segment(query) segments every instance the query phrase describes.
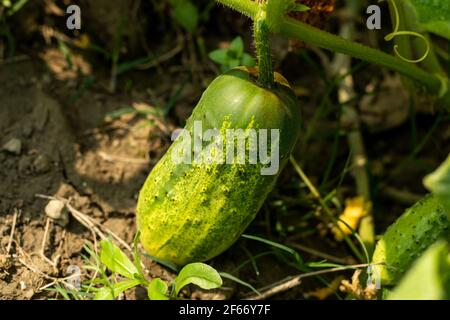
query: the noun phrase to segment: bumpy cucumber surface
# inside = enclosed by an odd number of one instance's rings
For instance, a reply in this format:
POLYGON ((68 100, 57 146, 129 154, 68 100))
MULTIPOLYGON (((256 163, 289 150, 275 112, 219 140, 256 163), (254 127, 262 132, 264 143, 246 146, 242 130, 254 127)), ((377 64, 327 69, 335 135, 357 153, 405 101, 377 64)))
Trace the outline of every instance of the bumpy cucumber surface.
POLYGON ((226 129, 280 129, 280 169, 276 175, 261 175, 262 164, 196 164, 176 163, 177 150, 183 142, 182 137, 177 138, 168 151, 152 170, 140 192, 137 209, 137 222, 144 248, 153 256, 181 265, 196 261, 203 261, 213 258, 231 246, 254 218, 268 194, 272 189, 280 171, 287 161, 297 139, 300 126, 300 118, 299 107, 295 96, 287 85, 287 81, 277 74, 275 87, 269 90, 260 87, 255 83, 253 71, 244 69, 234 69, 215 79, 205 91, 184 128, 193 135, 194 129, 194 121, 202 121, 202 130, 215 129, 222 131, 226 129))
POLYGON ((427 249, 420 258, 415 261, 413 265, 402 278, 400 282, 388 296, 387 300, 446 300, 450 299, 450 245, 445 241, 439 241, 427 249))
POLYGON ((385 285, 392 285, 398 282, 399 278, 405 273, 416 259, 432 244, 439 238, 449 239, 449 229, 450 221, 447 214, 438 197, 434 195, 428 195, 423 199, 410 208, 391 225, 377 244, 372 261, 376 264, 381 263, 377 266, 381 283, 385 285))

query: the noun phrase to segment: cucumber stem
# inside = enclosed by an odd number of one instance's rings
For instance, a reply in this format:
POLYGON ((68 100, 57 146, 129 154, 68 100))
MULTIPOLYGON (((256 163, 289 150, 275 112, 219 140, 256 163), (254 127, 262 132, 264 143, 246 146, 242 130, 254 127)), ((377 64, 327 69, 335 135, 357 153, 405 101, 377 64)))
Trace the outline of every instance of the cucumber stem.
MULTIPOLYGON (((285 16, 282 21, 278 21, 277 26, 279 29, 279 33, 287 37, 299 40, 326 49, 340 53, 346 54, 356 58, 376 64, 410 77, 418 82, 427 88, 428 92, 436 96, 442 93, 443 83, 436 75, 425 71, 416 66, 389 54, 340 37, 298 21, 290 17, 285 16)), ((258 4, 250 0, 215 0, 253 19, 256 18, 258 11, 258 4)), ((442 99, 444 103, 450 103, 450 92, 448 92, 442 99)), ((270 30, 275 32, 278 30, 270 30)))
POLYGON ((265 4, 260 2, 258 13, 254 21, 254 41, 255 45, 259 71, 258 82, 261 86, 267 88, 271 88, 274 82, 273 66, 269 38, 269 29, 266 22, 266 17, 265 4))

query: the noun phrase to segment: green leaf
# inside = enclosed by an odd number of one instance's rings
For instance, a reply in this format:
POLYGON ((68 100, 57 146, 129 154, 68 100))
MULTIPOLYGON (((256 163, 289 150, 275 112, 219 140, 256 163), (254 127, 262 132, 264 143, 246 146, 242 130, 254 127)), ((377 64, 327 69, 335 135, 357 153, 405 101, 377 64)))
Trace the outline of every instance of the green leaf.
POLYGON ((154 278, 150 283, 147 290, 149 299, 152 300, 169 300, 169 297, 167 297, 167 293, 168 287, 166 283, 159 278, 154 278))
POLYGON ((140 280, 141 284, 146 285, 148 284, 148 280, 145 277, 145 275, 142 269, 141 259, 141 255, 138 247, 140 236, 140 231, 137 231, 136 233, 133 241, 134 259, 133 263, 137 270, 137 273, 134 278, 140 280))
POLYGON ((154 60, 154 58, 152 57, 144 57, 129 61, 127 61, 122 63, 117 66, 116 74, 117 76, 122 74, 143 64, 145 64, 154 60))
POLYGON ((274 242, 270 240, 255 236, 243 234, 242 237, 245 238, 252 240, 258 241, 269 245, 282 250, 289 253, 294 256, 295 259, 299 265, 303 266, 305 264, 304 263, 301 257, 298 253, 298 252, 291 248, 279 243, 274 242))
POLYGON ((108 240, 103 240, 100 242, 102 249, 100 255, 100 260, 108 269, 125 277, 130 279, 134 279, 134 275, 139 273, 135 266, 121 250, 115 244, 108 240))
POLYGON ((228 273, 224 272, 219 272, 220 276, 224 278, 226 278, 244 286, 248 288, 254 292, 259 295, 261 295, 261 294, 258 290, 248 283, 228 273))
POLYGON ((450 299, 450 247, 445 241, 441 241, 430 247, 415 263, 400 282, 398 286, 388 296, 388 300, 445 300, 450 299))
POLYGON ((209 53, 209 55, 208 55, 211 60, 219 64, 224 65, 228 64, 229 57, 228 54, 228 49, 218 49, 209 53))
POLYGON ((123 108, 109 112, 105 114, 105 120, 114 120, 118 119, 124 115, 129 114, 135 113, 137 111, 132 107, 125 107, 123 108))
POLYGON ((7 15, 10 16, 14 15, 17 12, 29 1, 27 0, 17 0, 7 12, 7 15))
POLYGON ((244 51, 244 44, 242 38, 239 36, 234 39, 233 40, 230 44, 229 50, 234 51, 237 57, 241 57, 244 51))
POLYGON ((305 12, 310 10, 311 8, 303 4, 298 4, 296 3, 292 6, 291 6, 289 11, 296 12, 305 12))
POLYGON ((203 263, 192 263, 185 266, 180 272, 175 280, 175 292, 177 296, 179 292, 184 286, 190 284, 194 284, 204 289, 213 289, 222 286, 222 280, 218 272, 213 268, 203 263))
POLYGON ((344 267, 344 265, 337 264, 333 263, 329 263, 325 261, 322 261, 318 262, 313 262, 307 263, 307 266, 311 268, 333 268, 344 267))
POLYGON ((2 0, 1 3, 4 7, 9 8, 11 5, 11 0, 2 0))
POLYGON ((256 65, 256 62, 254 58, 250 55, 246 53, 244 53, 241 60, 241 64, 244 66, 253 67, 256 65))
POLYGON ((140 284, 139 280, 129 279, 122 281, 112 285, 112 287, 105 287, 99 288, 96 292, 94 299, 95 300, 112 300, 116 298, 123 292, 140 284))
POLYGON ((241 64, 239 59, 230 59, 228 63, 228 67, 229 69, 239 66, 241 64))
POLYGON ((178 266, 173 263, 169 261, 163 260, 144 252, 143 255, 148 258, 156 262, 157 263, 162 265, 171 270, 175 272, 177 272, 181 269, 178 266))
POLYGON ((447 214, 450 215, 450 154, 447 159, 432 173, 425 177, 423 182, 426 188, 432 192, 437 195, 442 204, 447 211, 447 214))
POLYGON ((415 10, 418 22, 426 30, 446 38, 450 40, 450 2, 447 0, 404 0, 415 10))
POLYGON ((180 1, 174 1, 173 4, 174 5, 173 18, 184 28, 189 32, 194 32, 197 27, 199 19, 199 13, 197 8, 191 1, 187 0, 180 1))

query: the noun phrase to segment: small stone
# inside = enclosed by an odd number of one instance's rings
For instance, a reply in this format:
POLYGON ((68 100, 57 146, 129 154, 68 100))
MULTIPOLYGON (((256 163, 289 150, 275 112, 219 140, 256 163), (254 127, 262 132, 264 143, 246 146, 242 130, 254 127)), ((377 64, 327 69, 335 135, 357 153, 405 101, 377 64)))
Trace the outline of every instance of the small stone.
POLYGON ((13 138, 3 145, 3 149, 11 153, 18 155, 20 155, 22 148, 22 144, 21 140, 17 139, 18 138, 13 138))
POLYGON ((46 205, 45 210, 45 212, 47 216, 53 220, 58 224, 63 227, 67 226, 69 222, 69 216, 68 211, 63 201, 57 200, 52 200, 46 205))
POLYGON ((44 173, 49 171, 51 166, 50 160, 49 159, 46 155, 42 154, 40 156, 39 154, 33 162, 33 167, 36 173, 44 173))

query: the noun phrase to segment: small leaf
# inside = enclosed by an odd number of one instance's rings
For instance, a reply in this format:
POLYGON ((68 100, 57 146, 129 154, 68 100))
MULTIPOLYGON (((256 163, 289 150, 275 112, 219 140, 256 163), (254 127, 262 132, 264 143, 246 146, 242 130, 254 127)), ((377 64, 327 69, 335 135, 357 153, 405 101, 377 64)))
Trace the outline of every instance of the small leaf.
POLYGON ((235 52, 236 56, 239 57, 243 54, 244 50, 244 44, 242 38, 239 36, 234 39, 233 40, 230 44, 229 50, 235 52))
POLYGON ((20 10, 21 10, 24 5, 27 4, 28 0, 19 0, 15 2, 14 3, 11 8, 7 11, 7 15, 11 16, 13 15, 20 10))
POLYGON ((148 292, 148 296, 150 300, 169 300, 169 297, 167 297, 167 293, 168 287, 166 283, 159 278, 154 278, 150 283, 147 290, 148 292))
POLYGON ((129 279, 122 281, 112 285, 112 288, 108 287, 103 287, 97 290, 97 291, 95 295, 94 300, 112 300, 116 298, 123 292, 140 284, 139 280, 129 279))
POLYGON ((228 64, 228 68, 230 69, 236 67, 240 65, 240 60, 238 59, 232 59, 230 60, 229 60, 228 64))
POLYGON ((219 64, 224 65, 228 64, 229 57, 228 54, 228 49, 218 49, 209 53, 209 55, 208 55, 211 60, 219 64))
POLYGON ((185 266, 180 272, 175 280, 175 292, 177 296, 179 292, 184 286, 190 284, 194 284, 204 289, 212 289, 220 287, 223 283, 221 278, 218 272, 213 268, 203 263, 192 263, 185 266))
POLYGON ((295 3, 292 7, 291 6, 289 11, 296 12, 305 12, 310 10, 311 8, 305 5, 301 4, 299 4, 295 3))
POLYGON ((432 192, 437 195, 445 209, 447 210, 447 213, 450 217, 450 154, 447 159, 432 173, 425 177, 423 181, 426 188, 432 192))
POLYGON ((184 28, 189 32, 194 32, 197 28, 199 17, 199 13, 197 8, 191 1, 187 0, 182 0, 184 1, 179 1, 175 2, 173 14, 173 18, 184 28))
POLYGON ((102 240, 100 243, 102 248, 100 256, 100 260, 108 269, 125 277, 130 279, 134 279, 134 275, 138 273, 138 271, 135 266, 121 250, 115 244, 108 240, 102 240))
POLYGON ((254 58, 250 55, 246 53, 244 53, 241 60, 241 64, 244 66, 253 67, 256 65, 256 62, 254 58))

